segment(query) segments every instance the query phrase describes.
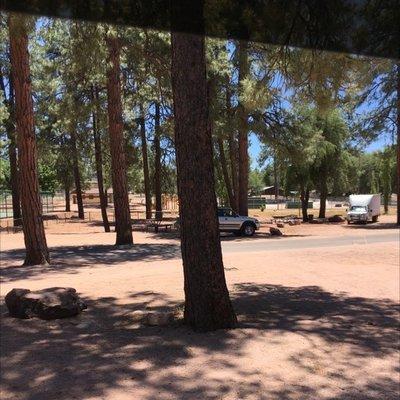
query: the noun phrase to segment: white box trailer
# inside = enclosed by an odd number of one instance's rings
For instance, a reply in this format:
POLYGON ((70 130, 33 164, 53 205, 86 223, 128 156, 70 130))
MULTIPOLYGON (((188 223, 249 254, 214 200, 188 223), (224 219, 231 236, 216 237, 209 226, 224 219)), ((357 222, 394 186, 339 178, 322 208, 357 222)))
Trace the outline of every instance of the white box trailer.
POLYGON ((349 201, 350 207, 347 214, 347 219, 348 223, 354 222, 358 222, 367 223, 368 221, 377 222, 380 214, 380 208, 381 198, 380 194, 359 194, 355 195, 349 195, 349 201))

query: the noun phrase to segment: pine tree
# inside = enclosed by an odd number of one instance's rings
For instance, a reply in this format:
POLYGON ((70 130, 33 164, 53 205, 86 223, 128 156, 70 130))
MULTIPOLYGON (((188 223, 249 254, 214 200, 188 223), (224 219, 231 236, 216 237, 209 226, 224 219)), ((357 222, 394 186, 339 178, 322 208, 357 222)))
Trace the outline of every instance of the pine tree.
POLYGON ((32 99, 28 48, 27 17, 15 14, 10 14, 8 21, 10 44, 12 79, 14 83, 15 95, 15 114, 20 174, 19 172, 21 204, 26 253, 24 265, 46 264, 50 262, 43 222, 37 170, 37 153, 34 124, 33 104, 32 99))
MULTIPOLYGON (((216 209, 217 205, 214 187, 214 174, 212 150, 212 141, 209 125, 209 102, 208 104, 204 37, 174 32, 172 36, 172 82, 175 123, 175 140, 178 176, 178 188, 181 224, 181 245, 185 282, 185 305, 184 318, 186 323, 199 331, 206 331, 222 328, 232 328, 237 322, 230 300, 225 280, 216 209)), ((186 6, 179 3, 173 9, 173 18, 178 18, 183 6, 186 12, 202 13, 202 4, 193 8, 192 4, 186 6)))
POLYGON ((5 112, 4 113, 4 118, 0 118, 0 121, 3 120, 8 140, 8 150, 10 170, 10 182, 12 198, 13 218, 13 226, 22 226, 19 186, 18 183, 19 179, 18 174, 18 169, 17 148, 15 126, 15 112, 14 89, 13 81, 10 66, 10 52, 6 35, 7 32, 5 20, 0 20, 0 26, 1 30, 0 37, 0 91, 5 112), (7 81, 8 83, 8 91, 7 88, 7 81))
POLYGON ((116 245, 129 245, 133 244, 132 232, 127 181, 126 164, 123 134, 122 108, 121 95, 120 72, 120 43, 118 37, 113 33, 108 33, 106 39, 108 50, 108 59, 109 67, 107 72, 108 119, 111 157, 112 181, 113 185, 115 218, 115 229, 117 234, 116 245))
POLYGON ((152 200, 150 184, 150 180, 148 158, 147 142, 146 131, 146 121, 145 112, 143 107, 141 104, 140 109, 141 116, 140 119, 140 133, 141 139, 142 157, 143 169, 144 185, 145 199, 146 215, 146 219, 151 219, 152 215, 152 200))

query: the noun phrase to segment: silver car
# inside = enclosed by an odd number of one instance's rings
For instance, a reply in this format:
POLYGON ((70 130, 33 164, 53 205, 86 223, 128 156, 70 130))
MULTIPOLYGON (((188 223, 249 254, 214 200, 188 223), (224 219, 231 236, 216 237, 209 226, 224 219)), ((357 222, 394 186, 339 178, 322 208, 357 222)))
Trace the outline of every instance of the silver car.
POLYGON ((221 232, 231 232, 238 236, 242 235, 247 236, 253 236, 256 230, 259 230, 260 226, 260 223, 257 219, 245 216, 241 216, 237 214, 230 208, 223 207, 219 207, 218 210, 219 228, 221 232))

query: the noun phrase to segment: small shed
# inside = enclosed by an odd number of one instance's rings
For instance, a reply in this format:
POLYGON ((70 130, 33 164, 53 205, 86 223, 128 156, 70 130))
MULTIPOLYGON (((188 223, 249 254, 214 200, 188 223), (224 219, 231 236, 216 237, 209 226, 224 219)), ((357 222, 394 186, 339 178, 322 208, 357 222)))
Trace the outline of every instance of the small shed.
MULTIPOLYGON (((98 188, 90 188, 92 189, 83 190, 82 193, 83 204, 94 205, 100 205, 100 197, 98 188)), ((107 197, 107 202, 109 203, 113 203, 113 190, 111 189, 107 189, 106 193, 107 197)), ((77 204, 77 199, 76 190, 74 190, 70 193, 72 194, 73 204, 77 204)))
MULTIPOLYGON (((263 196, 271 197, 275 197, 276 193, 276 191, 275 186, 266 186, 261 189, 261 193, 259 193, 263 196)), ((278 196, 280 197, 284 197, 285 195, 284 191, 282 188, 278 188, 278 196)))

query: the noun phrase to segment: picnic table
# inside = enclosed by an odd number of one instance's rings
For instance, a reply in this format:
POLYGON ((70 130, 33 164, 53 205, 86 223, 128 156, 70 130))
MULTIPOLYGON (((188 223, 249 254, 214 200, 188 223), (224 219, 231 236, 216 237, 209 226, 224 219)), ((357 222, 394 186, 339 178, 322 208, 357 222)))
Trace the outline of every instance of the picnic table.
POLYGON ((146 220, 145 229, 147 231, 152 228, 154 228, 155 233, 158 233, 160 229, 164 229, 165 231, 172 230, 172 228, 174 224, 172 221, 166 221, 151 219, 153 220, 146 220))

